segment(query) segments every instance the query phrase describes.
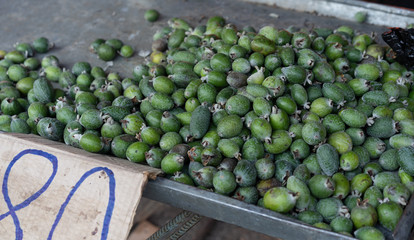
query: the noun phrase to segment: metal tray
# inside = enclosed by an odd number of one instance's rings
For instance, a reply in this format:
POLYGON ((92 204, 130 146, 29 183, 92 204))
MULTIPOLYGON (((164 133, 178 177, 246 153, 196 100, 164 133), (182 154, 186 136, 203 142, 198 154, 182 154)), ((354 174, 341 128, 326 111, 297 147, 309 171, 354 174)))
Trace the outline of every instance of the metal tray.
MULTIPOLYGON (((307 239, 330 240, 334 239, 341 240, 350 240, 354 238, 333 232, 317 228, 273 211, 237 200, 229 197, 199 189, 195 187, 183 184, 164 178, 157 178, 159 179, 149 181, 143 192, 143 197, 168 204, 172 206, 186 210, 211 218, 236 225, 271 236, 288 240, 307 239)), ((391 232, 379 226, 378 226, 388 240, 404 240, 413 239, 414 233, 414 198, 412 197, 405 208, 402 216, 394 232, 391 232)))

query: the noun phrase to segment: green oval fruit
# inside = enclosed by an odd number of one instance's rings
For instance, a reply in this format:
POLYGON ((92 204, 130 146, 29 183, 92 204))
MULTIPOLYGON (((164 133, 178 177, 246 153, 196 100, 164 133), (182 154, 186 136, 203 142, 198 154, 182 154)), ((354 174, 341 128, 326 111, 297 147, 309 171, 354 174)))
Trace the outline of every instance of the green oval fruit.
POLYGON ((383 192, 384 198, 388 198, 388 199, 401 205, 404 206, 406 205, 411 194, 408 188, 403 184, 399 182, 389 182, 384 188, 383 192))
POLYGON ((368 174, 364 173, 360 173, 353 177, 351 181, 351 190, 358 193, 363 194, 373 183, 372 179, 371 178, 368 174))
POLYGON ((169 174, 173 174, 179 171, 181 171, 184 165, 184 157, 177 153, 169 153, 162 159, 161 164, 161 168, 165 173, 169 174))
POLYGON ((222 154, 226 157, 231 158, 240 158, 240 147, 235 142, 230 139, 221 139, 218 143, 218 148, 222 154))
POLYGON ((365 79, 369 81, 374 81, 380 77, 381 71, 378 67, 377 65, 370 63, 366 63, 364 64, 359 64, 355 69, 355 70, 354 74, 356 78, 360 78, 365 79))
POLYGON ((364 227, 371 227, 375 225, 377 223, 378 217, 377 213, 374 207, 372 207, 369 203, 363 202, 358 202, 356 206, 352 209, 351 214, 351 219, 354 224, 355 228, 358 229, 364 227))
POLYGON ((343 205, 342 201, 336 198, 330 197, 332 198, 327 198, 319 200, 317 204, 316 209, 323 217, 326 222, 330 222, 334 219, 339 216, 345 216, 349 215, 349 212, 346 206, 343 205))
POLYGON ((392 201, 382 203, 377 207, 378 217, 380 224, 390 231, 394 231, 395 227, 396 227, 399 220, 403 213, 403 211, 402 207, 398 204, 392 201))
POLYGON ((153 148, 151 149, 145 153, 145 159, 149 166, 156 168, 160 168, 161 166, 161 162, 164 156, 165 156, 165 152, 159 148, 153 148))
POLYGON ((316 211, 308 210, 307 210, 300 212, 297 216, 299 220, 311 225, 316 224, 314 223, 322 222, 323 220, 323 218, 321 214, 316 211))
POLYGON ((169 151, 170 150, 176 145, 182 143, 182 138, 178 133, 174 132, 169 132, 162 135, 162 136, 159 143, 161 149, 165 151, 169 151))
POLYGON ((236 189, 237 185, 236 180, 234 175, 231 171, 225 170, 221 170, 214 174, 213 180, 213 184, 215 191, 219 193, 224 195, 228 195, 234 191, 236 189))
POLYGON ((249 186, 247 187, 241 187, 237 188, 235 192, 232 197, 239 200, 243 201, 250 204, 257 204, 259 198, 259 194, 257 189, 253 186, 249 186))
POLYGON ((233 171, 234 175, 235 175, 237 184, 242 187, 252 186, 256 183, 256 179, 257 175, 256 169, 253 163, 247 160, 240 160, 237 164, 233 171))
POLYGON ((121 120, 120 119, 121 125, 125 133, 136 136, 134 135, 138 133, 142 127, 144 123, 144 120, 139 116, 135 114, 130 114, 126 116, 121 120))
POLYGON ((58 120, 54 118, 46 117, 43 118, 38 121, 37 126, 37 131, 39 135, 53 141, 61 141, 63 138, 63 134, 65 126, 63 123, 58 120))
POLYGON ((100 152, 103 148, 103 143, 100 137, 95 134, 91 133, 86 133, 81 136, 79 144, 81 148, 89 152, 95 152, 93 153, 100 152))
POLYGON ((314 196, 320 199, 327 198, 333 195, 333 194, 335 190, 335 183, 332 179, 331 177, 324 175, 314 175, 309 181, 309 188, 313 196, 314 196))
POLYGON ((367 117, 361 112, 357 110, 353 109, 345 109, 341 111, 340 110, 339 115, 344 123, 351 127, 356 128, 360 128, 365 126, 367 119, 367 117))
POLYGON ((199 139, 203 137, 206 133, 208 129, 210 124, 211 114, 206 103, 203 103, 203 104, 197 107, 193 112, 191 116, 190 125, 190 132, 195 139, 199 139))
POLYGON ((174 103, 171 97, 165 94, 160 92, 155 92, 150 98, 150 102, 152 106, 156 109, 158 109, 164 111, 170 110, 174 107, 174 103))
POLYGON ((326 129, 329 134, 340 131, 344 131, 345 129, 345 124, 337 114, 327 114, 329 115, 325 116, 322 122, 322 123, 326 129))
POLYGON ((320 123, 311 121, 305 124, 302 129, 302 137, 305 142, 310 145, 316 145, 324 141, 326 137, 326 131, 325 127, 321 124, 320 123))
POLYGON ((240 134, 242 130, 243 126, 243 123, 241 119, 238 115, 228 115, 220 120, 217 126, 217 131, 220 137, 225 138, 231 138, 236 136, 240 134))
POLYGON ((160 139, 161 138, 159 129, 152 127, 143 127, 140 132, 138 136, 142 141, 143 142, 150 145, 156 145, 159 143, 160 139))
POLYGON ((290 146, 292 142, 292 139, 288 132, 284 130, 274 130, 271 136, 271 141, 270 143, 266 142, 264 144, 266 151, 272 154, 276 154, 281 153, 287 150, 290 146))
POLYGON ((128 146, 128 147, 126 151, 126 157, 129 161, 137 163, 140 163, 145 162, 146 159, 144 154, 150 150, 150 148, 146 143, 140 142, 135 142, 128 146))
POLYGON ((358 146, 362 145, 365 140, 366 136, 365 132, 362 129, 358 128, 347 128, 345 131, 350 137, 352 141, 353 146, 358 146))
POLYGON ((371 158, 377 158, 386 150, 386 146, 384 142, 378 138, 368 137, 363 146, 368 152, 371 158))
POLYGON ((309 189, 305 182, 302 181, 294 176, 290 176, 287 181, 287 183, 286 188, 292 191, 293 192, 298 194, 298 197, 295 205, 296 209, 300 210, 304 210, 307 209, 310 203, 310 198, 311 194, 309 189))
POLYGON ((315 75, 315 79, 320 82, 326 83, 327 82, 333 82, 335 78, 335 72, 331 65, 324 61, 320 61, 315 64, 313 68, 313 71, 315 75))
POLYGON ((397 159, 398 163, 400 166, 404 171, 405 172, 412 176, 414 176, 414 147, 410 146, 406 147, 404 147, 399 150, 398 151, 398 157, 397 159))
POLYGON ((353 228, 353 224, 351 220, 349 218, 342 216, 338 216, 331 221, 330 225, 332 229, 336 232, 343 233, 351 233, 353 228))
POLYGON ((217 167, 220 163, 222 159, 222 156, 219 150, 218 150, 214 147, 207 147, 203 149, 201 153, 201 161, 204 166, 212 166, 217 167))
POLYGON ((350 151, 341 155, 340 160, 340 168, 344 170, 345 171, 351 171, 356 169, 359 165, 359 159, 358 154, 352 151, 350 151))
POLYGON ((348 195, 350 191, 350 184, 347 178, 342 173, 338 172, 339 173, 335 173, 332 177, 332 181, 333 180, 335 184, 335 188, 334 192, 333 197, 336 197, 341 200, 346 198, 348 195))
POLYGON ((292 209, 293 209, 296 203, 297 195, 291 191, 286 188, 282 187, 271 188, 268 192, 267 191, 263 199, 265 208, 267 208, 274 211, 284 213, 288 212, 292 209))
MULTIPOLYGON (((56 110, 56 118, 63 123, 66 124, 76 119, 77 115, 73 107, 67 106, 65 106, 56 110)), ((33 105, 32 103, 31 105, 33 105)))
POLYGON ((397 173, 396 172, 382 171, 384 172, 380 172, 374 175, 373 180, 374 186, 378 187, 381 190, 383 190, 389 183, 400 182, 400 179, 397 173))
POLYGON ((256 52, 263 54, 265 56, 266 56, 275 52, 276 50, 275 43, 271 40, 261 35, 257 35, 251 42, 250 46, 253 51, 256 52))
POLYGON ((336 150, 332 145, 328 144, 322 144, 317 150, 316 155, 319 166, 326 175, 331 176, 336 172, 338 171, 340 163, 339 158, 338 152, 336 150))
POLYGON ((234 95, 227 100, 225 107, 226 111, 230 114, 235 114, 240 116, 244 116, 250 109, 250 102, 248 98, 244 96, 240 95, 234 95))
POLYGON ((10 126, 11 132, 18 133, 24 133, 28 134, 32 132, 31 131, 30 127, 25 120, 19 118, 15 118, 13 117, 11 121, 10 126))
POLYGON ((374 227, 368 226, 357 229, 354 233, 354 234, 358 239, 363 240, 385 240, 385 238, 381 231, 374 227))
POLYGON ((104 44, 100 44, 97 49, 97 53, 99 58, 104 61, 109 61, 113 60, 116 56, 116 50, 111 46, 109 44, 103 43, 104 44))
POLYGON ((1 110, 3 114, 10 115, 10 116, 19 114, 20 113, 24 110, 22 105, 16 100, 18 99, 10 98, 5 98, 1 103, 1 110))
POLYGON ((352 145, 352 140, 350 137, 346 132, 343 131, 332 133, 327 142, 337 150, 339 154, 343 154, 351 150, 352 150, 353 143, 352 145))
POLYGON ((136 142, 136 138, 134 136, 126 134, 122 134, 115 137, 113 139, 111 143, 111 152, 117 157, 122 158, 126 158, 126 152, 129 146, 134 142, 136 142))

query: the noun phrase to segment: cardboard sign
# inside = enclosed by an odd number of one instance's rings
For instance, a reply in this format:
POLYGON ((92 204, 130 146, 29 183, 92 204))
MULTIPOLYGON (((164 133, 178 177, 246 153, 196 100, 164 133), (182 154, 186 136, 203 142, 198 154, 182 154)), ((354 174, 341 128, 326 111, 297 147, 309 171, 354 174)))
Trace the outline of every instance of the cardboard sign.
POLYGON ((2 240, 27 239, 33 240, 40 239, 78 240, 87 239, 126 239, 129 233, 135 213, 148 177, 156 177, 160 170, 105 155, 94 154, 56 142, 50 141, 35 135, 0 133, 0 180, 1 184, 0 201, 0 235, 2 240))

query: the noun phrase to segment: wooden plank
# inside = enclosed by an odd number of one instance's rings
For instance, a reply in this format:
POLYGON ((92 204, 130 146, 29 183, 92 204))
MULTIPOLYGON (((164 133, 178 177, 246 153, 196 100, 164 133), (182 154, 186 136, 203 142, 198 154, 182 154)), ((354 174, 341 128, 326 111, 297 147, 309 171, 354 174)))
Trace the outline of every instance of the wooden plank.
POLYGON ((153 177, 160 173, 160 170, 137 164, 113 157, 88 153, 82 150, 67 146, 63 143, 53 142, 34 135, 8 134, 0 134, 0 180, 2 184, 2 191, 0 195, 0 233, 1 239, 99 239, 127 239, 132 225, 133 219, 145 185, 149 176, 153 177))

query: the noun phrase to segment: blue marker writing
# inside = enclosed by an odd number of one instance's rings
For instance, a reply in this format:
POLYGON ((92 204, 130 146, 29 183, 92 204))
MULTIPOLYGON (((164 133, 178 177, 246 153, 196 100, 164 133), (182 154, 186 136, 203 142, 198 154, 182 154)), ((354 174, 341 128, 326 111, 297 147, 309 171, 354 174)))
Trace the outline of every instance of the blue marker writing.
MULTIPOLYGON (((43 151, 34 149, 27 149, 17 154, 9 164, 7 168, 3 179, 2 190, 3 196, 9 211, 0 215, 0 221, 1 221, 8 216, 12 217, 15 227, 16 240, 23 240, 23 230, 21 229, 20 222, 16 213, 17 211, 26 207, 44 193, 53 181, 53 180, 56 175, 58 167, 58 159, 53 155, 43 151), (13 206, 9 196, 8 181, 11 170, 14 165, 19 159, 28 154, 42 156, 51 162, 53 167, 53 172, 44 185, 35 193, 20 204, 13 206)), ((109 198, 100 239, 106 240, 108 233, 110 221, 111 219, 115 201, 115 189, 116 183, 114 175, 112 171, 105 167, 96 167, 83 174, 83 175, 72 189, 63 204, 62 204, 50 231, 47 239, 51 240, 54 232, 64 212, 66 207, 77 190, 88 177, 97 172, 103 171, 109 176, 109 198)))
POLYGON ((51 240, 56 227, 60 220, 66 207, 70 201, 72 197, 76 191, 87 178, 94 173, 98 172, 103 171, 109 176, 109 199, 104 220, 101 236, 101 239, 107 239, 108 229, 109 231, 109 225, 111 218, 114 206, 115 200, 115 180, 113 172, 109 169, 105 167, 96 167, 86 172, 80 179, 72 189, 64 203, 62 204, 60 209, 52 226, 52 228, 47 239, 51 240))

